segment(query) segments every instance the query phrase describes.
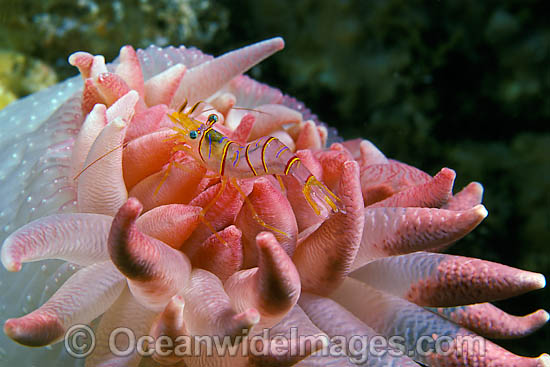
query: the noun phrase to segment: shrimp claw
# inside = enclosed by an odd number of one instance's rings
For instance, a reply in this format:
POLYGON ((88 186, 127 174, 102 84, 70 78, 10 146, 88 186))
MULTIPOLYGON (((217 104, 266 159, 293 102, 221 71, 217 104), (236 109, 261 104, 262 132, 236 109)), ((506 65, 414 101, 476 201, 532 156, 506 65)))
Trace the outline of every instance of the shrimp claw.
POLYGON ((319 181, 312 175, 310 175, 307 180, 302 190, 305 198, 316 214, 320 216, 321 211, 313 196, 323 200, 327 207, 331 209, 335 213, 339 213, 337 212, 346 213, 341 206, 336 204, 342 200, 337 196, 329 189, 325 185, 319 181))

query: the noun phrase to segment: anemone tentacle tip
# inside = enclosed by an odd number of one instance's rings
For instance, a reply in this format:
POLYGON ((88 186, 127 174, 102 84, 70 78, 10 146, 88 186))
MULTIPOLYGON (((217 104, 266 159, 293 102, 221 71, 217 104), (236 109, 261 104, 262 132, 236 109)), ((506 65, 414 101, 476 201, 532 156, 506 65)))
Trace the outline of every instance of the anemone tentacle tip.
POLYGON ((11 254, 8 254, 7 251, 3 251, 6 247, 4 242, 4 246, 2 247, 1 260, 2 264, 7 271, 12 272, 19 272, 21 269, 22 265, 20 261, 15 260, 11 254))
POLYGON ((475 211, 480 218, 483 219, 487 217, 489 213, 485 206, 481 204, 479 204, 474 207, 474 209, 475 211))
POLYGON ((21 318, 13 318, 5 321, 3 329, 5 334, 18 343, 27 346, 35 347, 48 345, 52 343, 64 334, 64 327, 54 318, 48 316, 41 318, 29 318, 25 317, 21 318))
POLYGON ((273 40, 277 42, 279 46, 277 46, 281 49, 283 49, 285 45, 285 42, 283 38, 281 37, 274 37, 273 40))
POLYGON ((534 281, 533 281, 535 289, 541 289, 546 287, 546 279, 544 275, 542 274, 536 274, 534 277, 534 281))
POLYGON ((243 322, 243 324, 248 326, 250 327, 257 324, 260 320, 260 313, 254 308, 249 308, 242 313, 237 315, 235 315, 235 320, 243 322))
POLYGON ((545 353, 542 353, 538 358, 540 367, 550 367, 550 355, 545 353))
POLYGON ((16 332, 15 331, 15 326, 13 320, 15 319, 11 318, 5 321, 3 327, 4 333, 10 337, 10 338, 15 339, 16 332))

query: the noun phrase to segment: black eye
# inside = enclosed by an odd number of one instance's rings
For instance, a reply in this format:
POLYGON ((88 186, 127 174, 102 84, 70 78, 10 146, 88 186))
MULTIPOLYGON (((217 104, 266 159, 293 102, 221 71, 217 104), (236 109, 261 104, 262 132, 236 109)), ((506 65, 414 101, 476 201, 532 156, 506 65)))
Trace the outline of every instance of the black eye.
POLYGON ((212 115, 209 115, 207 121, 210 123, 214 123, 218 122, 218 116, 214 114, 210 114, 212 115))
POLYGON ((193 130, 191 131, 190 131, 189 135, 191 139, 196 139, 198 135, 197 131, 193 130))

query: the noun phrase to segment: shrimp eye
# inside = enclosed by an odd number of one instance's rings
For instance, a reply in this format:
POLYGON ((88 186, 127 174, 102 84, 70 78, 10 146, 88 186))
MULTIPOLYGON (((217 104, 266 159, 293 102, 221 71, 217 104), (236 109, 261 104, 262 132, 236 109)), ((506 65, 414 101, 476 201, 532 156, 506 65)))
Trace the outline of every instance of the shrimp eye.
POLYGON ((214 123, 218 122, 218 116, 215 114, 211 114, 210 116, 209 114, 207 121, 210 123, 214 123))
POLYGON ((191 139, 196 139, 198 135, 197 131, 193 130, 191 131, 190 131, 189 135, 191 139))

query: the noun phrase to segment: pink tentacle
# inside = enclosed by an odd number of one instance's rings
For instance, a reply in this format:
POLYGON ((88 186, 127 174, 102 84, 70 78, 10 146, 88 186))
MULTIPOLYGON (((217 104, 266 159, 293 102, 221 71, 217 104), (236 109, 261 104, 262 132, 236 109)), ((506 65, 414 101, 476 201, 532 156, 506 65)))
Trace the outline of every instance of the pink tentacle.
POLYGON ((125 285, 124 278, 116 269, 111 262, 107 261, 95 264, 80 270, 68 279, 46 303, 36 310, 20 318, 8 319, 4 325, 4 332, 12 339, 22 344, 30 346, 42 346, 51 344, 61 339, 68 328, 75 324, 81 324, 88 323, 107 310, 119 296, 125 285))
POLYGON ((176 249, 180 247, 182 243, 186 241, 195 229, 200 223, 200 215, 201 208, 184 204, 171 204, 158 206, 145 213, 138 218, 136 222, 137 228, 144 233, 161 241, 176 249))
POLYGON ((481 203, 483 194, 483 186, 476 182, 472 182, 465 187, 459 192, 450 198, 449 200, 442 208, 450 210, 464 210, 475 206, 481 203))
POLYGON ((443 168, 430 182, 412 187, 404 191, 395 194, 383 200, 370 205, 369 207, 440 207, 448 201, 452 194, 452 189, 456 173, 449 168, 443 168))
POLYGON ((161 170, 164 165, 168 162, 173 152, 174 143, 165 141, 172 136, 173 132, 169 130, 161 130, 137 138, 129 142, 125 148, 123 154, 123 170, 124 180, 127 188, 131 189, 139 182, 151 175, 161 170))
POLYGON ((508 314, 490 303, 480 303, 471 305, 448 308, 437 308, 432 310, 442 316, 463 327, 473 331, 485 337, 496 339, 509 339, 525 337, 539 329, 549 321, 550 315, 546 311, 541 309, 524 316, 516 316, 508 314))
POLYGON ((145 135, 150 134, 160 129, 160 126, 163 120, 167 119, 168 109, 166 105, 160 104, 146 109, 145 110, 135 114, 132 119, 125 136, 125 142, 128 142, 145 135))
POLYGON ((352 264, 360 245, 364 223, 363 204, 359 179, 359 168, 356 161, 345 162, 342 172, 342 177, 338 194, 347 213, 339 213, 331 215, 317 230, 308 237, 297 247, 293 259, 299 272, 304 290, 312 293, 324 295, 329 293, 341 283, 351 269, 352 264))
POLYGON ((122 149, 117 149, 124 140, 127 123, 119 118, 117 118, 105 127, 94 142, 86 159, 84 166, 88 168, 78 177, 78 208, 80 212, 100 213, 113 216, 120 207, 127 199, 127 193, 122 172, 122 149))
POLYGON ((348 278, 344 283, 331 297, 348 310, 356 317, 385 337, 389 338, 394 335, 405 335, 402 344, 406 351, 411 351, 414 359, 428 365, 443 366, 477 366, 481 367, 498 366, 540 367, 550 365, 550 356, 544 354, 537 358, 529 358, 516 355, 469 331, 421 307, 402 299, 375 289, 354 279, 348 278), (438 339, 447 340, 449 349, 447 353, 420 353, 417 346, 421 337, 430 338, 426 347, 435 351, 434 345, 438 339))
POLYGON ((191 265, 187 257, 182 253, 157 240, 146 235, 139 231, 135 223, 142 210, 142 206, 136 198, 130 198, 120 209, 114 218, 108 241, 108 248, 111 259, 116 266, 128 279, 128 284, 133 295, 143 306, 155 311, 162 310, 173 296, 186 286, 189 280, 191 265))
POLYGON ((279 321, 295 306, 301 291, 299 275, 292 261, 278 243, 274 236, 269 232, 261 232, 256 239, 259 250, 259 267, 237 272, 226 281, 225 288, 237 310, 245 310, 251 307, 258 310, 261 316, 261 327, 271 327, 279 321))
POLYGON ((440 250, 445 247, 463 237, 474 229, 487 215, 487 211, 484 206, 479 205, 462 211, 453 211, 444 209, 430 208, 365 208, 365 223, 361 245, 354 262, 353 269, 359 268, 372 259, 426 250, 440 250))
POLYGON ((192 255, 191 261, 194 266, 214 273, 223 283, 233 274, 242 268, 243 262, 243 252, 241 240, 242 233, 240 229, 232 225, 207 238, 192 255))
MULTIPOLYGON (((275 187, 265 178, 260 178, 254 181, 253 189, 248 198, 250 203, 261 220, 270 226, 285 233, 285 236, 277 232, 273 232, 278 239, 279 243, 288 255, 292 256, 296 247, 297 235, 297 223, 291 205, 281 192, 275 187)), ((256 235, 266 230, 266 227, 262 225, 253 216, 253 212, 249 205, 244 204, 235 221, 236 225, 243 231, 243 240, 244 262, 245 267, 252 267, 257 265, 258 257, 256 242, 256 235)))
POLYGON ((119 57, 120 62, 117 66, 115 72, 118 75, 127 83, 130 88, 137 91, 142 99, 144 98, 144 81, 140 63, 136 52, 132 46, 128 45, 121 47, 119 57))
POLYGON ((491 301, 509 298, 533 290, 545 287, 545 277, 541 274, 530 272, 483 260, 458 256, 420 252, 409 254, 379 259, 371 262, 354 272, 352 276, 374 287, 404 298, 421 306, 444 307, 491 301))
POLYGON ((72 152, 71 161, 71 177, 75 177, 84 167, 84 164, 91 147, 96 139, 108 122, 106 114, 106 106, 98 102, 87 116, 75 140, 72 152))
POLYGON ((187 68, 182 64, 177 64, 151 78, 146 82, 144 87, 145 91, 145 101, 148 106, 152 106, 160 104, 170 105, 173 99, 187 70, 187 68))
POLYGON ((23 263, 45 259, 61 259, 83 265, 90 265, 94 263, 108 260, 108 255, 106 243, 112 217, 104 215, 79 213, 80 214, 58 214, 40 218, 20 228, 9 236, 5 241, 2 247, 1 254, 2 265, 9 271, 19 271, 23 263))
POLYGON ((284 41, 280 38, 272 38, 225 54, 214 59, 210 60, 190 69, 184 77, 170 105, 173 108, 178 108, 186 97, 191 105, 192 104, 211 95, 235 77, 245 72, 253 66, 277 51, 281 50, 284 46, 284 41))

